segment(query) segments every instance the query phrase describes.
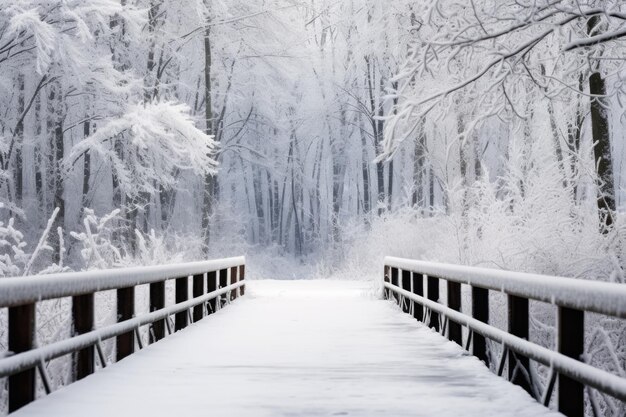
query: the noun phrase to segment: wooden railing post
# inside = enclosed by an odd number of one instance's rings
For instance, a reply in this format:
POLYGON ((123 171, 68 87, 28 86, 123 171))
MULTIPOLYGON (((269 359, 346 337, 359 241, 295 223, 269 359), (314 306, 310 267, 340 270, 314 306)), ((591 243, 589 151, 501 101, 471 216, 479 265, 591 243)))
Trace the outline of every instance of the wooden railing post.
MULTIPOLYGON (((218 287, 218 281, 219 279, 217 271, 211 271, 207 273, 207 293, 210 293, 216 291, 218 287)), ((216 312, 217 304, 217 297, 208 301, 208 314, 212 314, 212 313, 216 312)))
MULTIPOLYGON (((523 339, 528 340, 529 334, 529 301, 525 298, 509 295, 508 298, 508 332, 511 334, 523 339)), ((508 369, 509 381, 520 386, 533 396, 530 379, 529 359, 510 350, 508 357, 508 369)))
MULTIPOLYGON (((456 311, 461 311, 461 284, 456 282, 447 281, 447 299, 448 307, 456 311)), ((462 329, 460 324, 455 322, 451 320, 448 320, 448 336, 449 340, 453 341, 462 346, 462 329)))
MULTIPOLYGON (((219 279, 218 283, 219 285, 219 289, 224 288, 228 286, 228 273, 229 269, 223 269, 219 271, 219 279)), ((228 298, 227 299, 227 294, 222 294, 220 298, 220 308, 225 304, 228 298)))
MULTIPOLYGON (((92 331, 94 327, 94 294, 85 294, 87 295, 76 296, 72 297, 72 325, 73 323, 72 335, 74 336, 86 333, 92 331)), ((79 380, 84 378, 94 372, 95 351, 92 345, 75 353, 73 358, 74 370, 74 379, 79 380)))
MULTIPOLYGON (((411 285, 411 272, 407 270, 402 270, 401 274, 402 278, 402 288, 405 290, 410 291, 411 285)), ((403 307, 403 311, 406 313, 410 313, 410 300, 406 299, 405 299, 403 307)))
MULTIPOLYGON (((472 317, 484 323, 489 323, 489 290, 483 288, 472 286, 472 317)), ((472 338, 472 354, 489 366, 489 360, 487 355, 486 342, 485 337, 475 332, 474 331, 472 338)))
MULTIPOLYGON (((122 288, 117 290, 117 321, 120 322, 134 318, 135 302, 135 287, 129 287, 127 288, 122 288)), ((119 361, 130 355, 134 352, 134 332, 133 331, 117 336, 116 341, 116 360, 119 361)))
MULTIPOLYGON (((412 290, 414 294, 418 295, 423 297, 424 293, 424 278, 423 274, 412 272, 412 290)), ((423 307, 420 303, 413 302, 414 306, 413 311, 413 317, 419 321, 423 321, 424 319, 423 307)))
MULTIPOLYGON (((204 274, 198 275, 193 275, 193 298, 201 297, 204 293, 204 274)), ((203 304, 198 304, 200 305, 195 306, 193 312, 193 319, 194 323, 202 319, 204 315, 203 312, 203 304)))
MULTIPOLYGON (((391 283, 391 267, 389 266, 385 266, 384 269, 384 282, 387 283, 391 283)), ((383 294, 384 299, 389 299, 390 297, 390 290, 384 287, 383 294)))
MULTIPOLYGON (((8 342, 8 350, 16 354, 27 351, 32 349, 35 337, 36 309, 34 303, 20 306, 8 308, 8 325, 9 329, 8 342)), ((8 379, 9 400, 8 398, 9 413, 13 412, 35 400, 35 369, 31 369, 11 376, 8 379)))
MULTIPOLYGON (((150 297, 150 312, 156 311, 165 308, 165 281, 162 282, 153 283, 149 285, 150 297)), ((151 343, 157 342, 165 337, 165 319, 162 319, 154 322, 151 326, 149 341, 151 343)))
MULTIPOLYGON (((584 312, 577 310, 559 306, 557 315, 558 339, 558 351, 563 354, 576 360, 580 360, 584 352, 584 312)), ((584 385, 564 375, 559 375, 558 402, 558 411, 568 417, 584 417, 584 385)))
MULTIPOLYGON (((189 277, 186 277, 181 278, 177 278, 175 282, 175 300, 176 304, 187 301, 189 296, 189 277)), ((188 311, 186 310, 175 314, 175 331, 183 330, 188 324, 188 311)))
MULTIPOLYGON (((398 269, 392 266, 391 271, 391 284, 394 286, 398 286, 398 269)), ((396 292, 392 292, 392 294, 397 304, 398 302, 399 304, 399 296, 396 292)))
MULTIPOLYGON (((439 279, 436 277, 428 276, 427 284, 428 288, 427 294, 430 301, 438 302, 439 298, 439 279)), ((433 328, 438 332, 440 328, 439 319, 439 315, 436 311, 431 311, 430 318, 429 327, 433 328)))
MULTIPOLYGON (((232 285, 238 282, 238 267, 231 267, 230 270, 230 276, 229 285, 232 285)), ((229 292, 230 296, 230 300, 233 301, 238 297, 238 290, 236 289, 229 292)))
MULTIPOLYGON (((240 265, 239 268, 239 279, 240 281, 244 281, 245 279, 245 265, 240 265)), ((240 287, 240 295, 243 296, 245 295, 245 285, 240 287)))

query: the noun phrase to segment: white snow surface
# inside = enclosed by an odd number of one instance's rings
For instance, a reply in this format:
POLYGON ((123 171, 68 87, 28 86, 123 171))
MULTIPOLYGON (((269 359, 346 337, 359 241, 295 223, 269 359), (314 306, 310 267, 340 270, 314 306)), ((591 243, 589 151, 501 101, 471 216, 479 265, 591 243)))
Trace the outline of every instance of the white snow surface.
POLYGON ((492 374, 486 367, 459 347, 400 311, 392 302, 378 299, 370 283, 334 281, 250 281, 247 286, 246 296, 227 308, 140 352, 83 380, 58 391, 16 412, 15 417, 48 416, 80 417, 148 415, 155 416, 394 416, 555 416, 560 415, 541 406, 521 389, 492 374))

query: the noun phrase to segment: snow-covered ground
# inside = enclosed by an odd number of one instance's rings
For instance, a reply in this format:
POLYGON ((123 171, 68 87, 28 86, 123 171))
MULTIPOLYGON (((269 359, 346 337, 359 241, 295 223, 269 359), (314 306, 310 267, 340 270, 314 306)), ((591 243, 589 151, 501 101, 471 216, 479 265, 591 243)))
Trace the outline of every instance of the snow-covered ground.
POLYGON ((82 381, 60 390, 14 413, 15 417, 48 416, 79 417, 148 415, 153 416, 331 416, 344 415, 367 416, 554 416, 558 415, 540 406, 521 389, 495 376, 474 357, 398 310, 392 303, 377 298, 371 283, 336 281, 254 281, 249 283, 246 297, 214 315, 82 381))

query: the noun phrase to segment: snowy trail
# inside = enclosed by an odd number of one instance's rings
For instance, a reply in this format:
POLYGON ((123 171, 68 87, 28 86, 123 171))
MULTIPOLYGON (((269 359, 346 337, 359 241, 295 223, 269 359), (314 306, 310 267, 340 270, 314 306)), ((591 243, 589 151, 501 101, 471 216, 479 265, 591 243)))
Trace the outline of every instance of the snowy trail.
POLYGON ((391 302, 374 299, 365 283, 329 281, 253 281, 248 284, 246 297, 214 315, 102 371, 19 410, 15 417, 38 416, 89 417, 104 416, 342 416, 533 416, 560 416, 540 406, 521 389, 493 375, 481 364, 458 347, 400 312, 391 302))

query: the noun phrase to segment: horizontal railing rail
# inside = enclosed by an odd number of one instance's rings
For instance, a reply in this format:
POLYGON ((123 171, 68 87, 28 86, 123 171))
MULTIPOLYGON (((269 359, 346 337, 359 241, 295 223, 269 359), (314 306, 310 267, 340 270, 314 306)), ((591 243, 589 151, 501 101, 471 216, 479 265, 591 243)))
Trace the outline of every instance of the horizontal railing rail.
POLYGON ((503 348, 497 367, 497 374, 501 376, 507 363, 509 380, 523 387, 533 396, 537 396, 537 388, 532 386, 529 370, 529 358, 550 368, 548 382, 539 398, 545 406, 549 404, 558 378, 558 409, 567 416, 584 416, 584 386, 592 388, 626 402, 626 379, 594 367, 581 361, 584 350, 584 312, 591 312, 618 318, 626 317, 626 285, 538 275, 434 263, 387 257, 385 261, 384 287, 386 298, 392 298, 402 306, 403 310, 463 346, 488 365, 489 360, 485 338, 501 344, 503 348), (529 300, 543 301, 557 306, 557 352, 529 341, 529 300), (508 295, 508 332, 489 325, 489 290, 508 295), (472 317, 461 313, 461 284, 471 287, 472 317), (439 303, 439 283, 441 279, 447 281, 447 306, 439 303), (461 326, 468 327, 468 334, 464 345, 461 326))
POLYGON ((386 257, 385 265, 403 270, 417 272, 449 281, 501 292, 511 295, 571 308, 626 319, 626 285, 596 281, 490 269, 403 259, 391 257, 386 257))
POLYGON ((8 307, 20 305, 46 300, 80 295, 159 282, 186 276, 192 276, 205 273, 209 271, 218 271, 246 264, 244 256, 224 259, 165 265, 76 272, 20 277, 4 278, 0 279, 0 307, 8 307))
POLYGON ((15 278, 0 279, 0 307, 8 307, 8 353, 0 361, 0 378, 8 377, 9 413, 35 400, 36 369, 39 373, 45 392, 50 393, 52 388, 45 365, 49 361, 72 353, 73 380, 80 380, 96 370, 96 352, 101 367, 107 367, 107 361, 101 344, 104 340, 116 338, 116 361, 121 360, 134 352, 136 344, 139 349, 144 348, 139 328, 148 325, 149 343, 153 343, 174 332, 180 330, 210 314, 245 293, 245 257, 171 265, 106 270, 15 278), (72 334, 70 338, 39 347, 35 346, 36 305, 38 301, 57 299, 72 296, 72 334), (94 329, 94 294, 99 291, 117 290, 117 323, 94 329), (149 312, 135 317, 135 286, 149 285, 149 312), (175 280, 175 305, 165 306, 165 282, 169 280, 175 280), (189 300, 189 278, 192 279, 192 296, 189 300), (171 315, 175 317, 174 323, 169 322, 171 315))

